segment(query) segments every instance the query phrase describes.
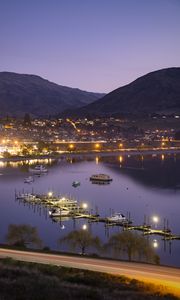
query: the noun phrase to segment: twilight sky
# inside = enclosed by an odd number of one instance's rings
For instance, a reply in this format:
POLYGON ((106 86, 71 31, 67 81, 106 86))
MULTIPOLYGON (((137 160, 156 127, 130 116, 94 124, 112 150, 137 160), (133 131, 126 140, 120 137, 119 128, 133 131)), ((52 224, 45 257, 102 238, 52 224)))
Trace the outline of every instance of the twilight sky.
POLYGON ((62 85, 77 87, 84 90, 102 92, 108 92, 129 82, 151 71, 174 66, 180 66, 180 0, 0 0, 0 71, 11 71, 20 73, 35 74, 62 85))

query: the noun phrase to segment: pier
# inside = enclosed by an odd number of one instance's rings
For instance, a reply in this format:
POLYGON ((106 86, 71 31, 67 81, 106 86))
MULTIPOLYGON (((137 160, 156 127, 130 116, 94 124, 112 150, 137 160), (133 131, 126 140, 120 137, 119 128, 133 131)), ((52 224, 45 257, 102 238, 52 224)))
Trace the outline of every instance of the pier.
POLYGON ((24 191, 20 193, 15 192, 15 199, 20 202, 27 203, 25 204, 33 205, 35 211, 35 206, 42 207, 50 210, 55 209, 60 209, 60 212, 58 216, 50 216, 60 222, 66 217, 74 219, 87 219, 89 223, 104 223, 105 228, 113 227, 117 226, 121 227, 125 230, 141 231, 145 236, 152 235, 157 235, 162 236, 163 241, 180 240, 180 235, 173 234, 168 225, 168 220, 164 220, 164 229, 152 228, 152 225, 146 224, 146 216, 143 224, 137 225, 133 224, 130 218, 130 213, 128 213, 128 217, 123 220, 112 221, 110 217, 102 217, 97 213, 93 214, 88 211, 86 203, 78 203, 78 201, 73 198, 65 196, 54 196, 52 192, 50 192, 47 194, 41 194, 29 193, 25 193, 24 191), (65 210, 64 209, 69 211, 66 215, 61 214, 61 210, 65 210))

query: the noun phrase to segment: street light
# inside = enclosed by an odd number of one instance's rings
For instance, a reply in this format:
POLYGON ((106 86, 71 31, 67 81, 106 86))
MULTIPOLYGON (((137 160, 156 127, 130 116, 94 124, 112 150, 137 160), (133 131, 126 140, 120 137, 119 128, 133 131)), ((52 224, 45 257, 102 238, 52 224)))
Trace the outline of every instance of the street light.
POLYGON ((159 222, 159 217, 156 215, 155 214, 152 218, 152 220, 155 224, 155 227, 157 227, 157 223, 159 222))
POLYGON ((69 147, 71 150, 74 149, 74 145, 72 144, 70 144, 69 147))
POLYGON ((96 149, 99 149, 100 148, 100 144, 96 143, 95 146, 96 149))
POLYGON ((88 208, 88 204, 86 203, 82 203, 82 207, 83 209, 87 209, 88 208))
POLYGON ((48 193, 48 197, 52 197, 53 193, 54 192, 50 191, 48 193))

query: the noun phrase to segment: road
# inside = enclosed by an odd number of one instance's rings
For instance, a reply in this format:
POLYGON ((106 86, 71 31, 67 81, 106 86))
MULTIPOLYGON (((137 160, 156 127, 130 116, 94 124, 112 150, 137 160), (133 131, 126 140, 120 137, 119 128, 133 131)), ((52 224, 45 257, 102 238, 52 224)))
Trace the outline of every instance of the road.
POLYGON ((172 292, 176 295, 180 296, 180 268, 174 268, 162 266, 158 266, 138 263, 132 263, 101 259, 60 255, 31 252, 12 250, 8 249, 0 248, 0 258, 9 257, 17 260, 47 264, 59 266, 69 267, 94 271, 103 272, 111 274, 119 275, 123 275, 150 283, 159 284, 164 287, 168 291, 172 292))

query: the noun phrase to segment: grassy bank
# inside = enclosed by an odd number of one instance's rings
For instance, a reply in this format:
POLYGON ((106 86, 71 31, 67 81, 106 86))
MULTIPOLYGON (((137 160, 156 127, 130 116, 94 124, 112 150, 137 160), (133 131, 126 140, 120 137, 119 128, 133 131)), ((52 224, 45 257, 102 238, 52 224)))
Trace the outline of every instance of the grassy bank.
POLYGON ((24 299, 43 300, 57 299, 76 300, 90 300, 110 300, 115 299, 140 300, 144 299, 148 300, 153 299, 153 300, 160 299, 178 299, 178 298, 166 293, 167 292, 160 287, 145 284, 133 279, 129 279, 123 276, 116 276, 89 271, 40 264, 20 262, 8 258, 8 259, 0 259, 0 299, 9 300, 17 299, 18 300, 24 299))

